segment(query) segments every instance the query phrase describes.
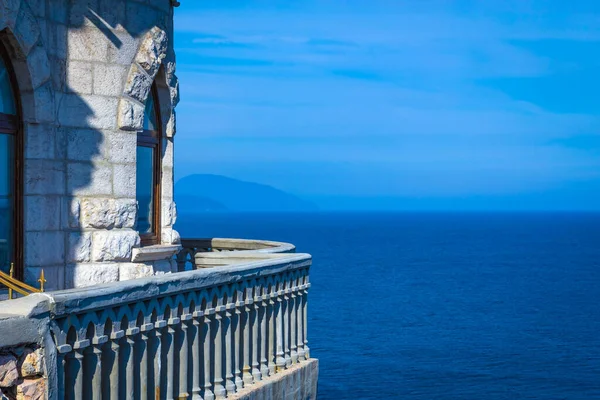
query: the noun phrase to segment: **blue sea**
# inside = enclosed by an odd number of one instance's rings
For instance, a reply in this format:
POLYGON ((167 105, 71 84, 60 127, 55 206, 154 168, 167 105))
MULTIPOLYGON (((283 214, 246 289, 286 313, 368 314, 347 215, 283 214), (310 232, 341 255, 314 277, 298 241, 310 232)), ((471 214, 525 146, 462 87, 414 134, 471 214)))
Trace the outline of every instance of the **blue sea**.
POLYGON ((600 399, 600 214, 562 213, 316 213, 312 214, 214 214, 180 215, 177 227, 183 237, 230 237, 267 239, 290 242, 314 256, 309 297, 309 344, 312 356, 320 359, 319 399, 373 399, 390 398, 413 399, 600 399))

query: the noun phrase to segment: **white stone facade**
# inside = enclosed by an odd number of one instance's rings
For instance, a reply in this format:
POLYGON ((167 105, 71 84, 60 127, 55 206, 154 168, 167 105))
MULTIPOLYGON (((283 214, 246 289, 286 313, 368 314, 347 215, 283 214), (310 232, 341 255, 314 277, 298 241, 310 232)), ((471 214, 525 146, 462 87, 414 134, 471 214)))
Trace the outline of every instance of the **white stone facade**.
POLYGON ((176 209, 173 200, 173 138, 175 134, 175 107, 179 98, 173 46, 173 6, 170 0, 0 0, 0 39, 9 52, 17 78, 22 111, 24 143, 24 171, 23 184, 24 218, 23 222, 25 281, 36 286, 41 268, 45 272, 47 290, 64 289, 170 272, 176 265, 170 259, 177 248, 180 236, 172 229, 176 219, 176 209), (157 84, 164 136, 162 140, 162 243, 165 251, 154 251, 143 257, 144 261, 133 261, 134 249, 140 248, 140 238, 135 228, 137 208, 136 197, 136 155, 137 131, 141 129, 145 102, 154 80, 157 84))

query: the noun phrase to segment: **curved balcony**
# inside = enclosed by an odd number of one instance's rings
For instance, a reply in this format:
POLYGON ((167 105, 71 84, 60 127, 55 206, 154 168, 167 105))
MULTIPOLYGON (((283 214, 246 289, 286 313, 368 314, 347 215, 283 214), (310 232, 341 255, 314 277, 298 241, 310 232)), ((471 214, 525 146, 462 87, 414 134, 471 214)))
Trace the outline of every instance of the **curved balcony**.
POLYGON ((249 262, 271 258, 271 255, 285 253, 295 253, 296 248, 292 244, 281 242, 261 240, 233 239, 221 238, 197 238, 193 239, 181 239, 182 249, 177 256, 178 270, 183 271, 192 269, 207 268, 249 262))

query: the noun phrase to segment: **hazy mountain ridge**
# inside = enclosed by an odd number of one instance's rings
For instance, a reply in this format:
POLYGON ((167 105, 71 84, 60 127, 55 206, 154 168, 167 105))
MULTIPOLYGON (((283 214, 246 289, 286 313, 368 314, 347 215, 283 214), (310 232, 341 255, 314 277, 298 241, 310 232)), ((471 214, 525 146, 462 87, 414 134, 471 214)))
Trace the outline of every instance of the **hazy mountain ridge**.
POLYGON ((319 208, 313 203, 283 191, 267 185, 239 180, 219 175, 205 174, 195 174, 179 179, 175 186, 175 199, 179 212, 186 213, 231 211, 238 212, 289 212, 314 211, 319 208))

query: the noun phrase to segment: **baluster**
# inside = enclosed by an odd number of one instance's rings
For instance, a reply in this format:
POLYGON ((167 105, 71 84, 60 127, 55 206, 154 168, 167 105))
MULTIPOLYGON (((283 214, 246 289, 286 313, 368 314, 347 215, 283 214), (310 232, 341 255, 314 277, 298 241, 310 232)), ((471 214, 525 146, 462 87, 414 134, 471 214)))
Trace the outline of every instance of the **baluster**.
POLYGON ((135 374, 134 370, 135 366, 134 362, 135 346, 135 341, 134 337, 139 333, 139 327, 133 327, 126 330, 127 357, 126 368, 126 399, 134 399, 134 380, 135 374))
POLYGON ((235 384, 233 380, 234 377, 232 365, 232 360, 233 354, 232 350, 231 319, 232 315, 230 309, 235 306, 232 304, 227 304, 226 309, 224 313, 224 317, 222 322, 225 340, 225 382, 226 391, 228 396, 234 394, 236 390, 235 384))
POLYGON ((110 338, 110 349, 113 354, 113 362, 111 366, 110 375, 110 396, 111 400, 120 398, 119 397, 120 377, 119 373, 120 367, 120 359, 119 355, 120 351, 120 346, 119 341, 124 337, 125 333, 122 329, 111 333, 110 338))
POLYGON ((269 369, 267 363, 267 352, 268 354, 267 345, 267 306, 268 294, 263 293, 262 299, 260 303, 259 315, 260 325, 260 370, 263 378, 268 377, 269 373, 269 369))
POLYGON ((274 375, 276 370, 275 357, 275 350, 276 328, 276 313, 275 306, 276 302, 273 299, 274 294, 270 292, 269 296, 268 305, 267 311, 269 316, 269 331, 268 338, 269 342, 268 347, 268 361, 269 375, 274 375))
POLYGON ((243 336, 243 361, 244 365, 243 370, 243 380, 245 385, 252 384, 253 382, 253 378, 251 373, 250 360, 250 320, 251 306, 254 302, 248 293, 250 291, 247 289, 246 297, 243 316, 243 325, 244 329, 243 336))
POLYGON ((58 399, 64 399, 67 397, 65 395, 66 383, 65 379, 67 375, 66 373, 67 363, 66 359, 69 354, 72 350, 71 346, 67 344, 57 346, 57 363, 58 367, 57 374, 57 385, 58 399))
POLYGON ((290 293, 290 289, 286 288, 284 291, 284 301, 283 303, 284 307, 283 316, 284 320, 283 322, 284 342, 285 364, 287 369, 291 365, 290 346, 290 293))
POLYGON ((201 356, 200 352, 201 334, 201 323, 200 319, 203 315, 203 311, 195 311, 193 314, 193 318, 192 323, 193 329, 194 339, 192 343, 192 360, 193 364, 192 391, 192 400, 200 400, 202 399, 200 395, 201 390, 200 383, 201 374, 200 365, 201 356))
POLYGON ((148 323, 144 324, 140 327, 141 335, 141 341, 139 344, 141 353, 140 368, 140 395, 141 399, 145 399, 149 400, 154 397, 154 393, 149 393, 148 386, 148 368, 149 364, 148 362, 149 344, 150 334, 154 328, 154 324, 148 323))
POLYGON ((305 359, 305 355, 303 337, 303 307, 302 309, 303 298, 302 296, 304 285, 300 285, 298 288, 298 293, 296 299, 296 304, 297 326, 297 344, 299 362, 305 359))
POLYGON ((296 364, 298 361, 297 345, 296 332, 296 319, 297 321, 296 312, 296 302, 297 298, 296 293, 297 287, 293 286, 291 290, 290 301, 289 305, 290 313, 290 355, 292 364, 296 364))
POLYGON ((205 313, 203 328, 203 334, 202 338, 203 342, 204 374, 204 387, 203 400, 212 400, 215 398, 214 394, 211 390, 212 386, 211 381, 211 348, 213 343, 211 329, 213 324, 211 315, 215 313, 214 307, 206 310, 205 313))
POLYGON ((159 320, 154 323, 155 328, 154 333, 156 340, 156 349, 154 358, 153 363, 154 361, 154 388, 155 398, 159 399, 161 391, 163 365, 162 361, 163 353, 163 343, 164 329, 167 325, 167 321, 163 320, 159 320))
POLYGON ((178 399, 185 398, 189 397, 188 388, 188 356, 189 354, 188 337, 189 322, 192 318, 192 314, 186 313, 181 316, 181 332, 182 336, 181 347, 179 353, 179 358, 180 362, 179 369, 179 394, 178 399))
MULTIPOLYGON (((238 301, 236 304, 235 311, 232 319, 234 334, 234 366, 235 384, 238 391, 242 389, 245 386, 241 377, 240 360, 240 332, 241 328, 240 321, 241 313, 240 308, 244 306, 244 302, 238 301)), ((239 295, 238 299, 242 297, 239 295)))
POLYGON ((83 381, 84 377, 83 372, 83 362, 84 356, 83 352, 84 348, 89 345, 89 340, 84 340, 75 344, 74 359, 74 368, 76 372, 74 384, 74 399, 78 400, 83 398, 83 381), (82 344, 83 342, 88 342, 82 344))
POLYGON ((92 400, 100 400, 102 397, 102 348, 104 344, 108 341, 108 336, 103 335, 98 337, 93 337, 92 342, 93 346, 92 347, 93 356, 95 360, 94 370, 92 376, 92 400))
POLYGON ((252 341, 252 374, 255 383, 262 379, 261 373, 259 367, 259 358, 258 351, 259 339, 258 335, 259 331, 259 323, 258 316, 260 296, 256 296, 254 299, 253 310, 251 313, 252 341))
POLYGON ((166 391, 167 389, 166 398, 169 400, 174 400, 174 387, 175 383, 174 364, 174 359, 176 343, 176 331, 174 326, 179 324, 181 321, 179 317, 171 317, 167 322, 167 331, 168 341, 169 345, 167 351, 167 384, 166 391))
POLYGON ((214 389, 214 394, 218 400, 226 397, 226 390, 223 384, 223 358, 222 343, 223 339, 222 332, 222 313, 225 307, 223 306, 217 306, 214 322, 215 326, 214 339, 214 349, 215 355, 214 366, 215 370, 214 389))
POLYGON ((283 347, 283 315, 282 304, 283 300, 282 298, 283 290, 278 290, 275 307, 276 317, 276 336, 277 340, 276 353, 276 368, 278 372, 285 369, 285 361, 283 347))
POLYGON ((308 288, 310 287, 310 283, 307 282, 305 285, 305 289, 303 292, 303 315, 304 321, 303 325, 304 331, 303 338, 304 336, 304 346, 305 358, 307 361, 310 357, 310 350, 307 344, 308 343, 307 336, 307 312, 308 306, 307 308, 308 298, 308 288))

